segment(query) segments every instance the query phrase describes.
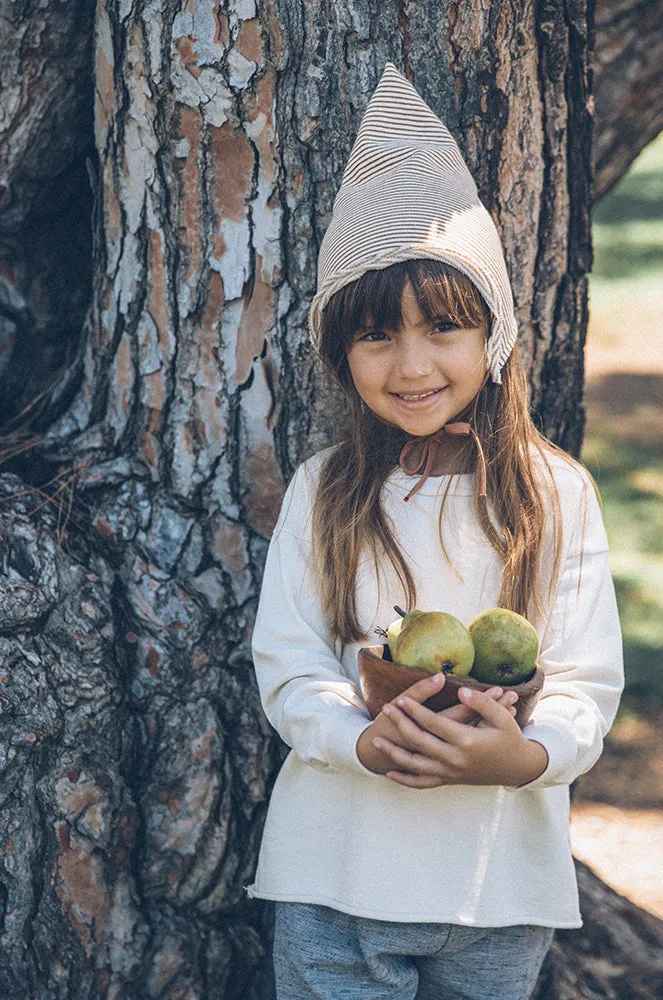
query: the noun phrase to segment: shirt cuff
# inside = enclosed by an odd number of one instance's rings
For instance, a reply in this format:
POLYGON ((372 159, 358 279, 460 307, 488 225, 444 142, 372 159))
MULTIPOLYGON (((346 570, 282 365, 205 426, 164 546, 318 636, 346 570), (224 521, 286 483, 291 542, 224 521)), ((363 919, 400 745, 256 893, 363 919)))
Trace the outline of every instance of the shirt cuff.
POLYGON ((570 784, 574 779, 573 769, 577 756, 577 744, 575 736, 571 727, 567 729, 560 719, 560 724, 530 723, 523 728, 523 734, 527 739, 540 743, 546 750, 548 754, 548 764, 544 772, 532 781, 520 786, 519 789, 532 790, 566 784, 570 784))
POLYGON ((383 776, 365 767, 358 758, 356 748, 359 737, 373 721, 358 708, 348 705, 337 707, 334 711, 329 713, 321 736, 324 749, 324 757, 329 766, 341 770, 350 771, 375 778, 379 778, 383 776))

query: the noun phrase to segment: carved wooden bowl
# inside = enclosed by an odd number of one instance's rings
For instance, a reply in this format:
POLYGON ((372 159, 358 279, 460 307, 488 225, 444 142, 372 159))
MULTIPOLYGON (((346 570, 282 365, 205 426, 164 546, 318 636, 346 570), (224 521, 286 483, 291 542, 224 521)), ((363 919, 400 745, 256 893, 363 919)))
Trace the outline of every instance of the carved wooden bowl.
MULTIPOLYGON (((360 648, 358 656, 358 667, 361 692, 372 718, 377 716, 385 703, 392 700, 420 679, 431 675, 422 669, 410 668, 383 657, 385 645, 360 648)), ((539 666, 527 682, 507 686, 518 694, 518 700, 515 705, 517 722, 522 728, 529 719, 538 700, 545 678, 543 670, 539 666)), ((432 711, 439 711, 459 702, 458 689, 463 686, 485 691, 496 685, 479 682, 470 677, 460 678, 447 674, 445 686, 424 703, 432 711)))

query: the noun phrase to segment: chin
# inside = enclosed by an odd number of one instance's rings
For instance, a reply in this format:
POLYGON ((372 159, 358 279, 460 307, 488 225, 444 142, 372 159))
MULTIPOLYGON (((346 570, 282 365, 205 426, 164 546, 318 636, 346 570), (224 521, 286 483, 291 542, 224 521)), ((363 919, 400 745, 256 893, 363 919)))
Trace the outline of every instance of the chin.
POLYGON ((447 422, 453 418, 444 418, 427 421, 399 421, 397 425, 401 430, 413 437, 426 437, 431 435, 442 429, 447 422))

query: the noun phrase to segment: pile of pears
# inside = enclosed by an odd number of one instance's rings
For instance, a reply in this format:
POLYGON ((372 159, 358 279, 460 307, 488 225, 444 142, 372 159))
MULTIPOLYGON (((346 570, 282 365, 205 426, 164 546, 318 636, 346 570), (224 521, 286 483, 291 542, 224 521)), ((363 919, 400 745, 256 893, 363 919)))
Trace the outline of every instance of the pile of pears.
POLYGON ((392 660, 405 666, 422 669, 432 673, 443 672, 460 678, 469 676, 483 683, 502 685, 514 685, 527 681, 534 673, 539 644, 536 631, 526 617, 504 608, 489 608, 478 614, 466 628, 459 620, 450 614, 439 611, 425 612, 418 609, 407 612, 395 605, 399 617, 385 630, 377 630, 385 637, 392 660))

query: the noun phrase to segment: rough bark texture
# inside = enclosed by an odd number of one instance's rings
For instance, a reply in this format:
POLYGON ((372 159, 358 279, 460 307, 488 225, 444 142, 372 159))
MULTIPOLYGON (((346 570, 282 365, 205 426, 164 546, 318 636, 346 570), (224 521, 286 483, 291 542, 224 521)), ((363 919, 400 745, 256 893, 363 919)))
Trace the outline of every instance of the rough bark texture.
MULTIPOLYGON (((92 53, 94 0, 4 0, 0 7, 0 90, 3 96, 0 111, 0 376, 4 382, 0 405, 0 426, 46 390, 69 365, 76 350, 91 294, 91 192, 85 160, 94 154, 92 130, 92 53)), ((32 419, 38 419, 46 407, 44 399, 32 407, 32 419)))
MULTIPOLYGON (((574 451, 582 437, 581 385, 589 265, 590 130, 587 11, 582 3, 415 2, 255 0, 100 0, 96 14, 96 143, 99 161, 93 309, 77 363, 62 384, 44 445, 15 470, 36 484, 58 476, 38 494, 13 475, 1 477, 2 585, 0 707, 3 713, 0 891, 0 997, 240 1000, 272 996, 267 958, 270 908, 246 899, 269 792, 283 752, 261 713, 250 661, 249 639, 265 551, 286 481, 297 462, 328 442, 329 428, 342 417, 342 404, 317 375, 306 340, 306 311, 314 288, 317 251, 360 117, 387 59, 402 67, 458 138, 487 205, 503 231, 536 408, 547 433, 574 451)), ((555 991, 591 939, 586 931, 558 944, 539 998, 563 996, 555 991)), ((625 958, 624 984, 659 968, 643 946, 643 964, 635 976, 625 958)), ((614 943, 594 935, 589 953, 606 962, 614 943)), ((613 906, 614 895, 588 880, 583 894, 613 906)), ((594 996, 580 979, 570 998, 594 996)))
POLYGON ((594 64, 595 82, 596 119, 594 200, 598 201, 620 178, 641 151, 663 128, 663 0, 598 0, 596 7, 596 40, 594 64))
MULTIPOLYGON (((91 233, 89 223, 93 190, 98 182, 94 167, 92 120, 93 0, 5 0, 0 13, 0 79, 4 103, 0 116, 0 371, 4 390, 0 400, 0 425, 26 412, 34 429, 46 428, 68 403, 77 369, 72 366, 91 292, 91 233)), ((595 202, 621 176, 635 156, 663 127, 659 95, 663 87, 663 0, 599 0, 594 62, 597 117, 595 132, 596 181, 595 202)), ((402 0, 400 21, 404 26, 430 8, 402 0)), ((317 32, 328 29, 314 18, 318 25, 317 32)))
POLYGON ((576 863, 585 927, 580 931, 558 931, 541 973, 538 985, 532 1000, 659 1000, 663 993, 663 922, 607 888, 585 864, 576 863))

